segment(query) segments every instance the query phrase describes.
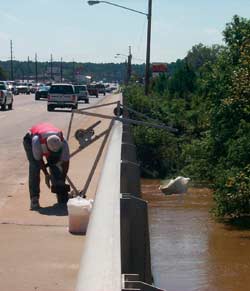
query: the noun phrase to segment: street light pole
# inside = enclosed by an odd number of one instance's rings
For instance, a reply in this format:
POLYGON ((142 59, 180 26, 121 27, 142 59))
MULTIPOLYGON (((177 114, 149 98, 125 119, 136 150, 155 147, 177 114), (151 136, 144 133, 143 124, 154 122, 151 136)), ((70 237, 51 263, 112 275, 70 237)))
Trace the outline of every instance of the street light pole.
POLYGON ((37 53, 35 53, 35 73, 36 85, 38 82, 38 73, 37 60, 37 53))
POLYGON ((125 82, 127 85, 130 81, 132 72, 132 59, 131 46, 129 46, 129 54, 127 55, 118 53, 115 57, 117 58, 119 56, 123 56, 127 57, 127 60, 125 62, 126 74, 126 78, 125 82))
POLYGON ((93 5, 103 3, 107 4, 121 8, 137 13, 147 16, 148 23, 147 32, 147 36, 146 55, 146 59, 145 78, 145 95, 148 95, 149 91, 150 73, 150 56, 151 36, 151 28, 152 8, 152 0, 148 0, 148 13, 146 13, 133 9, 123 6, 107 1, 94 1, 89 0, 88 3, 89 5, 93 5))
POLYGON ((128 83, 130 82, 132 70, 132 57, 131 50, 131 46, 129 46, 128 62, 127 73, 128 83))
POLYGON ((147 96, 149 92, 150 74, 150 56, 151 38, 151 27, 152 9, 152 0, 148 0, 148 13, 147 17, 148 19, 147 36, 147 43, 146 56, 146 60, 145 77, 145 95, 147 96))
POLYGON ((133 9, 120 5, 107 1, 88 1, 88 4, 92 6, 93 5, 101 3, 103 3, 107 4, 121 8, 132 11, 133 12, 139 13, 140 14, 147 15, 146 13, 133 9))

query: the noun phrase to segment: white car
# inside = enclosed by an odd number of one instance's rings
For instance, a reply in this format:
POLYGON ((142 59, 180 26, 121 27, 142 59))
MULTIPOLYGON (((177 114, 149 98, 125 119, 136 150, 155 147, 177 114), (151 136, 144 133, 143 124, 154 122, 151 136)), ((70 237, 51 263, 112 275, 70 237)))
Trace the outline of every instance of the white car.
POLYGON ((30 89, 27 83, 21 83, 17 84, 16 88, 17 92, 17 94, 30 94, 30 89))
POLYGON ((78 100, 77 95, 76 95, 74 90, 74 86, 70 84, 52 84, 48 93, 47 105, 47 109, 48 111, 52 111, 56 108, 68 108, 77 109, 78 107, 78 100))
POLYGON ((10 89, 8 89, 6 82, 2 81, 0 83, 0 102, 1 110, 6 110, 6 106, 8 106, 8 110, 9 109, 11 110, 13 107, 13 95, 10 89))

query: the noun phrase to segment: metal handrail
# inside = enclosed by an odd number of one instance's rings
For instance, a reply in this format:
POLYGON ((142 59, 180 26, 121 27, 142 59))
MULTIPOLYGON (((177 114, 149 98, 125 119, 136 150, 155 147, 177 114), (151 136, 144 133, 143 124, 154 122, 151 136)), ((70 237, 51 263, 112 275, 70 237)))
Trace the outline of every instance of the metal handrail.
POLYGON ((115 121, 110 134, 109 142, 107 146, 107 151, 101 173, 95 198, 94 206, 91 215, 88 227, 84 250, 81 261, 77 284, 75 291, 119 291, 122 289, 121 268, 120 230, 120 166, 121 152, 122 130, 122 125, 119 121, 115 121))

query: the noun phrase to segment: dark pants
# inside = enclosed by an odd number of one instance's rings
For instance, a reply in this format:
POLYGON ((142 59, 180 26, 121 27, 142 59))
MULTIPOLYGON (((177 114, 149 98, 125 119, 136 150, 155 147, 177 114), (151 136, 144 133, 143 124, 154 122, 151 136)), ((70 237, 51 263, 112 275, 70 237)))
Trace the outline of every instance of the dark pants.
MULTIPOLYGON (((32 151, 32 140, 30 134, 26 134, 23 139, 23 144, 29 164, 29 186, 30 198, 34 197, 39 198, 40 194, 40 171, 41 169, 40 165, 40 161, 35 160, 32 151)), ((57 185, 61 185, 65 183, 65 179, 62 176, 62 174, 59 168, 55 165, 56 161, 52 161, 55 163, 49 162, 49 170, 51 177, 51 184, 55 186, 57 185)))

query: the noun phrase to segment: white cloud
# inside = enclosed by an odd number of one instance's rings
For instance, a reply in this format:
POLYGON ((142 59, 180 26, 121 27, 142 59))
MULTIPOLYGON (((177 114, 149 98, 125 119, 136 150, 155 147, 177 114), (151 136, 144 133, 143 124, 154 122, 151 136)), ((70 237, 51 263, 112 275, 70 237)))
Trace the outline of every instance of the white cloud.
POLYGON ((217 36, 215 37, 221 36, 221 33, 218 29, 214 28, 206 28, 205 30, 204 28, 204 33, 208 35, 209 36, 217 36))
POLYGON ((19 19, 19 18, 14 15, 4 11, 0 11, 0 16, 4 17, 5 19, 13 23, 19 23, 19 24, 23 22, 19 19))
POLYGON ((0 40, 6 40, 4 41, 9 40, 11 39, 9 34, 5 33, 0 31, 0 40))

